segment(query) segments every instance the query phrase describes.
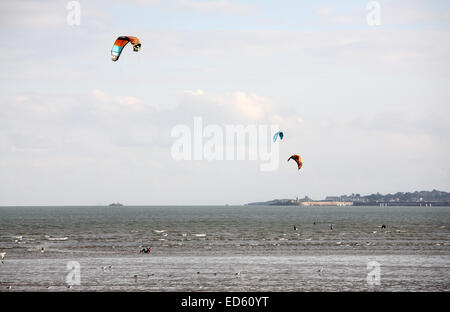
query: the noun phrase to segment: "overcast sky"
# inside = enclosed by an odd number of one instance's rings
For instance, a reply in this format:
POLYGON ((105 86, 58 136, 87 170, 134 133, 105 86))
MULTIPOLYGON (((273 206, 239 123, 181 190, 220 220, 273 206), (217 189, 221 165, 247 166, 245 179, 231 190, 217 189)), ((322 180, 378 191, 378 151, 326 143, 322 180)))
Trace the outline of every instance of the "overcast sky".
POLYGON ((80 25, 68 25, 68 1, 15 1, 0 1, 0 83, 0 205, 102 205, 117 201, 130 205, 236 204, 280 198, 309 197, 320 200, 327 195, 385 193, 438 189, 450 192, 450 1, 378 1, 381 8, 381 25, 371 27, 367 22, 367 1, 286 1, 180 0, 78 1, 81 7, 80 25), (175 125, 182 124, 193 127, 194 116, 201 116, 205 125, 279 125, 286 135, 280 146, 280 164, 276 171, 260 172, 260 161, 175 161, 170 154, 174 141, 171 131, 175 125), (140 37, 142 48, 138 54, 127 46, 118 62, 112 62, 110 52, 114 41, 120 34, 140 37), (300 154, 305 162, 300 172, 287 158, 293 154, 300 154))

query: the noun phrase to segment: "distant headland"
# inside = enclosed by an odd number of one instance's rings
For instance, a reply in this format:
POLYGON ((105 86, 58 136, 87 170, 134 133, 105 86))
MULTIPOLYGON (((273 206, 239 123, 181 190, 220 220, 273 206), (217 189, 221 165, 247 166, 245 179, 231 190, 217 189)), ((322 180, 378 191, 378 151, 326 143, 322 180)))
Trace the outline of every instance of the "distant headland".
POLYGON ((314 200, 306 196, 301 199, 297 198, 293 199, 276 199, 264 202, 256 202, 246 204, 248 205, 260 205, 283 206, 450 206, 450 193, 436 190, 430 191, 400 192, 393 194, 389 194, 383 195, 379 193, 363 196, 356 194, 336 196, 326 196, 326 198, 322 200, 314 200))
POLYGON ((118 202, 114 203, 109 204, 109 206, 122 206, 124 205, 118 202))

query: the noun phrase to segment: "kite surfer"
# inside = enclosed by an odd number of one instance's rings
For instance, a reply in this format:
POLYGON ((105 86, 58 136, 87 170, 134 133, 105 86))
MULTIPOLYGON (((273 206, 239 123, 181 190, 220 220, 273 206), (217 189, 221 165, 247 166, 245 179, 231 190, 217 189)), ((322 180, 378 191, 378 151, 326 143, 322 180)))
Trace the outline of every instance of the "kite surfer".
POLYGON ((148 248, 144 248, 139 252, 142 253, 151 253, 151 247, 146 247, 148 248))

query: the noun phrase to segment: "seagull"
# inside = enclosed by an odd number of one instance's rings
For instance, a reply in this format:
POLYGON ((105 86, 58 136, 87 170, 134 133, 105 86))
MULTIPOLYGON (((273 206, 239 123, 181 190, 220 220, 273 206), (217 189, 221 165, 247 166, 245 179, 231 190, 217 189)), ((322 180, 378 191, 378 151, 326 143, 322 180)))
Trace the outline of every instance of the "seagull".
POLYGON ((241 272, 240 271, 236 273, 235 274, 235 275, 238 279, 240 276, 241 272))
POLYGON ((3 263, 3 259, 4 260, 6 256, 6 252, 2 252, 1 254, 0 252, 0 256, 2 260, 2 264, 3 263))

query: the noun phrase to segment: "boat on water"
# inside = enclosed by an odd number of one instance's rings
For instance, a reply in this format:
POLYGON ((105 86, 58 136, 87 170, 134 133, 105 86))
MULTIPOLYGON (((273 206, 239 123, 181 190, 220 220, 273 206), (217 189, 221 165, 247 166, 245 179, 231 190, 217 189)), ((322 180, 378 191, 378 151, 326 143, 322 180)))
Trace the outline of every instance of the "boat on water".
POLYGON ((109 204, 109 206, 122 206, 124 205, 118 202, 114 203, 109 204))

